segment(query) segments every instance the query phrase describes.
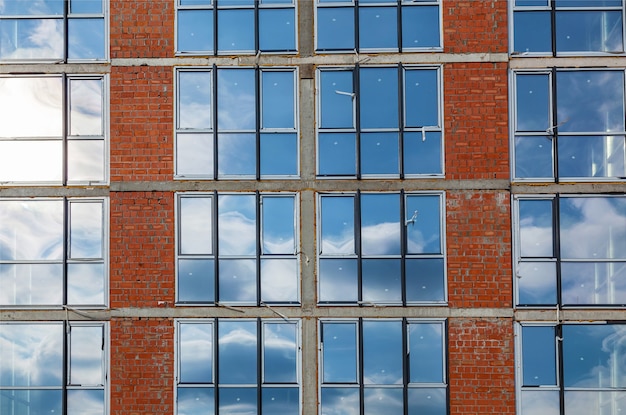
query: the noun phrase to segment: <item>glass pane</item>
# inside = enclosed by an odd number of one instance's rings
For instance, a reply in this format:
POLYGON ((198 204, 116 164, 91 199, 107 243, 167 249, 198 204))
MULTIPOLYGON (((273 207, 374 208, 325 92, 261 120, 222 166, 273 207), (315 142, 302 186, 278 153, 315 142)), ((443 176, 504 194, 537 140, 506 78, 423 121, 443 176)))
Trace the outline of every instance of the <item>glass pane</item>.
POLYGON ((210 303, 215 301, 215 269, 214 260, 210 259, 192 259, 188 260, 180 259, 178 263, 178 278, 177 293, 179 302, 195 302, 210 303))
POLYGON ((99 14, 103 12, 102 0, 70 0, 70 13, 75 14, 99 14))
POLYGON ((356 302, 358 299, 358 281, 357 260, 353 259, 324 259, 319 261, 319 301, 324 302, 356 302))
POLYGON ((409 127, 436 126, 440 126, 439 115, 438 82, 439 77, 438 71, 434 69, 420 69, 416 70, 404 70, 404 77, 405 125, 409 127))
POLYGON ((566 414, 586 414, 617 415, 626 410, 626 392, 622 391, 566 391, 564 395, 564 405, 566 414))
POLYGON ((363 321, 363 384, 383 385, 402 384, 403 380, 403 374, 402 365, 403 361, 402 354, 402 321, 386 321, 382 322, 368 321, 363 321))
POLYGON ((298 294, 298 285, 299 277, 297 260, 295 259, 265 259, 261 261, 261 300, 265 302, 297 302, 299 297, 298 294))
POLYGON ((103 369, 104 359, 104 334, 102 326, 72 326, 70 333, 70 349, 69 358, 70 362, 69 379, 69 385, 92 386, 99 386, 104 385, 104 373, 103 369))
POLYGON ((220 388, 219 393, 219 406, 218 413, 221 414, 253 415, 258 413, 257 402, 257 388, 244 388, 238 387, 236 388, 220 388))
MULTIPOLYGON (((3 115, 3 119, 0 125, 0 137, 18 138, 23 137, 61 137, 63 120, 62 111, 62 79, 58 77, 41 77, 37 78, 25 77, 13 77, 11 78, 0 78, 0 111, 3 115), (38 122, 33 122, 34 118, 38 122)), ((28 157, 21 157, 20 160, 28 159, 28 157)))
POLYGON ((287 9, 259 9, 259 46, 261 51, 292 51, 296 50, 295 39, 296 24, 295 19, 295 12, 293 8, 287 9))
POLYGON ((213 325, 205 323, 179 323, 179 343, 178 347, 179 375, 179 383, 213 383, 213 325))
POLYGON ((515 139, 515 177, 520 178, 553 178, 553 151, 552 138, 549 136, 517 136, 515 139))
POLYGON ((21 201, 0 201, 0 260, 63 260, 63 202, 59 200, 25 200, 21 201))
POLYGON ((68 148, 68 182, 100 182, 105 180, 105 144, 103 139, 101 140, 69 140, 67 144, 68 148))
MULTIPOLYGON (((256 321, 245 321, 221 320, 219 324, 219 384, 257 384, 257 325, 256 321)), ((222 391, 228 390, 233 391, 237 389, 231 389, 223 388, 222 391)))
POLYGON ((558 144, 559 172, 559 177, 617 177, 621 178, 626 176, 625 159, 626 159, 625 140, 625 136, 564 136, 559 138, 558 144))
POLYGON ((407 252, 411 254, 442 254, 441 239, 441 200, 439 196, 433 195, 408 195, 406 198, 406 205, 405 222, 407 238, 407 252))
POLYGON ((255 33, 254 10, 245 9, 226 10, 222 9, 217 13, 218 27, 218 51, 222 52, 231 51, 255 51, 255 33))
POLYGON ((71 390, 73 389, 67 391, 67 415, 105 415, 105 394, 103 389, 89 390, 71 390))
POLYGON ((563 259, 626 259, 626 199, 622 197, 615 198, 607 197, 599 197, 577 198, 560 198, 560 226, 561 254, 563 259))
POLYGON ((212 4, 212 0, 179 0, 181 6, 189 5, 202 5, 211 6, 212 4))
POLYGON ((103 224, 103 204, 100 202, 70 202, 70 242, 69 246, 71 259, 86 258, 92 259, 103 258, 103 237, 104 233, 103 224))
POLYGON ((362 262, 362 298, 364 302, 381 303, 401 303, 402 299, 402 288, 400 260, 392 259, 364 259, 362 262))
POLYGON ((364 175, 399 175, 399 145, 397 133, 380 133, 362 133, 360 137, 361 163, 361 173, 364 175))
POLYGON ((418 323, 410 322, 408 327, 409 343, 409 383, 441 383, 445 382, 444 371, 444 327, 441 323, 418 323))
POLYGON ((360 104, 361 128, 398 128, 399 124, 398 113, 398 68, 362 68, 360 71, 360 104), (386 105, 379 105, 382 101, 386 105))
POLYGON ((98 18, 94 19, 69 19, 68 24, 68 59, 104 59, 106 55, 105 50, 105 26, 104 19, 98 18))
POLYGON ((321 388, 321 415, 354 415, 358 413, 358 408, 360 407, 359 388, 321 388))
POLYGON ((440 25, 439 6, 425 6, 411 7, 403 4, 402 9, 402 49, 419 48, 436 48, 441 47, 440 34, 441 30, 440 25))
POLYGON ((355 30, 354 13, 354 9, 350 7, 333 7, 329 8, 317 8, 317 50, 351 50, 355 49, 355 41, 354 37, 355 30))
POLYGON ((322 356, 323 370, 322 381, 325 383, 357 383, 357 327, 356 323, 322 323, 322 339, 323 343, 322 356))
POLYGON ((182 71, 178 73, 177 95, 178 103, 178 128, 183 129, 208 129, 212 127, 212 123, 211 119, 212 115, 211 105, 212 97, 212 75, 210 71, 182 71))
POLYGON ((239 260, 219 260, 219 275, 218 279, 219 289, 219 301, 224 302, 255 303, 257 299, 256 282, 256 262, 252 259, 243 259, 239 260))
POLYGON ((213 134, 176 134, 176 165, 177 175, 182 176, 203 176, 209 178, 213 178, 214 170, 214 159, 213 138, 213 134))
POLYGON ((525 390, 521 392, 521 415, 560 415, 559 392, 551 390, 541 391, 529 391, 525 390))
POLYGON ((298 388, 262 388, 262 413, 276 415, 293 415, 299 413, 300 401, 300 396, 298 388))
POLYGON ((560 11, 556 13, 556 46, 558 52, 607 52, 616 53, 623 52, 623 34, 622 11, 587 11, 560 11))
POLYGON ((103 135, 103 98, 102 85, 103 81, 100 79, 70 79, 70 134, 74 136, 84 136, 86 135, 99 136, 103 135))
POLYGON ((349 176, 356 175, 356 137, 354 133, 323 133, 318 135, 318 158, 319 168, 318 166, 319 175, 326 175, 349 176))
POLYGON ((104 264, 98 263, 73 263, 67 265, 67 280, 67 298, 68 304, 75 305, 105 305, 109 293, 105 293, 105 271, 104 264))
POLYGON ((12 412, 10 412, 6 415, 39 414, 61 413, 63 392, 60 388, 51 390, 42 390, 32 389, 20 390, 4 389, 0 395, 0 408, 12 408, 12 412))
POLYGON ((552 305, 557 303, 557 286, 556 263, 552 262, 524 262, 519 264, 516 274, 516 278, 518 294, 518 300, 520 304, 531 305, 541 304, 542 305, 552 305))
POLYGON ((176 403, 178 415, 215 415, 215 393, 214 388, 179 388, 177 390, 177 396, 176 403))
POLYGON ((319 71, 320 81, 320 128, 354 128, 354 100, 355 98, 353 80, 353 71, 319 71))
POLYGON ((402 388, 364 388, 364 409, 363 414, 366 415, 395 414, 403 414, 404 403, 403 400, 403 392, 402 388))
POLYGON ((520 200, 518 205, 519 209, 519 221, 520 255, 523 257, 553 257, 554 253, 553 242, 553 223, 552 200, 520 200))
POLYGON ((359 47, 362 49, 397 49, 398 45, 397 24, 398 16, 396 7, 359 7, 359 47))
POLYGON ((407 259, 405 264, 406 268, 406 298, 407 302, 441 302, 445 301, 445 271, 443 259, 435 258, 429 258, 427 259, 407 259))
POLYGON ((212 254, 212 241, 213 237, 212 230, 212 197, 180 197, 180 204, 179 221, 180 233, 179 250, 180 254, 212 254))
POLYGON ((0 304, 5 305, 58 305, 63 303, 63 266, 60 264, 0 264, 0 304))
POLYGON ((557 386, 556 354, 556 336, 554 327, 538 326, 524 326, 522 329, 522 354, 523 386, 557 386))
POLYGON ((447 408, 446 388, 410 388, 408 392, 408 415, 445 415, 448 413, 447 408))
POLYGON ((559 71, 556 76, 557 88, 557 101, 559 132, 584 132, 588 131, 611 132, 619 132, 624 131, 624 71, 559 71))
POLYGON ((0 141, 0 181, 25 182, 57 183, 61 181, 62 175, 62 141, 0 141))
POLYGON ((274 133, 266 134, 265 133, 260 135, 260 164, 261 176, 296 176, 298 173, 298 138, 297 134, 274 133))
POLYGON ((363 194, 361 197, 361 246, 363 255, 400 255, 400 198, 398 194, 363 194))
POLYGON ((622 7, 622 0, 554 0, 557 8, 564 7, 622 7))
POLYGON ((281 128, 295 128, 295 96, 294 71, 261 71, 262 103, 262 128, 266 129, 281 128))
POLYGON ((42 386, 61 387, 63 383, 63 324, 28 324, 0 324, 0 363, 0 386, 38 387, 42 386))
POLYGON ((596 304, 600 305, 611 304, 621 305, 626 303, 626 263, 610 262, 603 262, 599 263, 589 262, 564 263, 561 266, 562 300, 563 304, 596 304))
POLYGON ((183 52, 212 52, 214 45, 213 14, 213 10, 179 10, 177 16, 178 16, 177 33, 177 50, 183 52))
POLYGON ((441 132, 434 132, 414 133, 404 132, 404 171, 405 175, 431 175, 443 173, 442 150, 442 141, 441 132))
POLYGON ((262 206, 262 227, 263 249, 264 254, 295 254, 295 201, 293 196, 285 197, 262 196, 261 200, 262 206))
POLYGON ((515 78, 516 98, 516 131, 546 131, 551 127, 550 114, 550 78, 548 74, 539 74, 529 75, 517 74, 515 78))
MULTIPOLYGON (((221 130, 256 130, 255 89, 255 73, 254 69, 221 69, 217 72, 218 80, 218 128, 221 130)), ((233 23, 235 27, 243 27, 244 22, 233 23)))
POLYGON ((62 61, 64 54, 64 40, 63 19, 2 19, 0 22, 0 59, 13 60, 53 60, 62 61))
POLYGON ((321 238, 320 253, 325 255, 350 254, 355 253, 354 210, 354 198, 351 196, 327 196, 320 199, 321 209, 321 238))
POLYGON ((219 217, 218 230, 219 228, 219 243, 220 255, 256 255, 256 245, 257 241, 256 234, 256 199, 255 195, 220 195, 218 198, 219 203, 218 207, 219 217))
POLYGON ((30 0, 12 0, 4 2, 0 8, 2 14, 7 16, 18 15, 63 15, 64 11, 64 5, 63 7, 64 0, 40 0, 36 1, 30 0))
POLYGON ((254 177, 256 173, 256 138, 255 134, 218 134, 218 150, 217 154, 218 160, 218 177, 222 177, 245 176, 254 177))
POLYGON ((263 383, 297 383, 297 325, 293 323, 265 323, 263 326, 263 383))
POLYGON ((513 47, 514 51, 520 54, 525 53, 532 53, 551 52, 552 48, 551 43, 551 19, 549 11, 529 11, 519 12, 514 12, 514 45, 513 47))

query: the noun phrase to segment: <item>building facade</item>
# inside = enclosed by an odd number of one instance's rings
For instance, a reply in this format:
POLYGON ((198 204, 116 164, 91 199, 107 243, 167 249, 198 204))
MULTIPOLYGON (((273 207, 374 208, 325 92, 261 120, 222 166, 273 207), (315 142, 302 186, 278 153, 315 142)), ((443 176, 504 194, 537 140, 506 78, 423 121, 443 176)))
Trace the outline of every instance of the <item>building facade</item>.
POLYGON ((0 0, 0 414, 296 415, 617 414, 626 406, 626 107, 625 0, 415 0, 411 1, 177 0, 0 0))

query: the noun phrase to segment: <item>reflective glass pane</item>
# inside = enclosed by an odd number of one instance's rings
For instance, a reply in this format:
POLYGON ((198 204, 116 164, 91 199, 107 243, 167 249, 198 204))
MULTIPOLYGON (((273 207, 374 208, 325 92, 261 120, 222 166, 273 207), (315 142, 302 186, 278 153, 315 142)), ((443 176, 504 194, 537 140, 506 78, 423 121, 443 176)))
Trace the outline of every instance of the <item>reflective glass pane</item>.
MULTIPOLYGON (((255 91, 255 73, 254 69, 220 69, 217 74, 218 78, 218 94, 217 98, 218 102, 218 128, 221 130, 256 130, 255 91)), ((244 22, 234 22, 232 28, 239 28, 244 26, 244 22)))
POLYGON ((212 52, 214 45, 213 14, 213 10, 179 10, 177 16, 178 16, 177 29, 177 50, 183 52, 212 52))
POLYGON ((63 7, 64 0, 40 0, 36 1, 30 0, 12 0, 3 2, 0 6, 0 13, 7 16, 18 15, 63 15, 64 11, 64 5, 63 7))
POLYGON ((218 134, 218 149, 217 153, 218 161, 218 177, 222 177, 245 176, 254 177, 256 173, 256 138, 255 134, 218 134))
POLYGON ((578 7, 582 8, 597 7, 618 7, 622 6, 622 0, 554 0, 557 8, 566 7, 578 7))
POLYGON ((63 268, 62 264, 0 264, 0 304, 5 305, 55 305, 62 304, 63 300, 63 268))
POLYGON ((564 395, 564 405, 566 414, 584 414, 591 413, 603 415, 618 415, 626 410, 626 392, 622 391, 566 391, 564 395))
POLYGON ((364 302, 383 303, 400 303, 402 299, 401 291, 402 292, 400 260, 390 259, 371 259, 362 261, 362 298, 364 302))
POLYGON ((520 6, 525 7, 545 7, 549 6, 549 1, 551 0, 514 0, 515 2, 515 6, 519 7, 520 6))
POLYGON ((363 380, 364 384, 370 384, 379 385, 402 384, 403 379, 402 360, 402 321, 363 321, 363 380))
POLYGON ((559 395, 559 391, 549 390, 540 391, 532 390, 534 391, 525 390, 521 392, 520 401, 521 399, 521 415, 560 415, 559 395))
POLYGON ((103 204, 100 202, 70 202, 70 245, 69 243, 70 253, 69 257, 73 259, 82 258, 91 258, 89 259, 103 258, 103 237, 104 233, 103 224, 103 204))
POLYGON ((293 415, 299 413, 300 401, 300 396, 298 388, 262 388, 262 413, 276 415, 293 415))
POLYGON ((261 300, 265 302, 298 302, 298 285, 299 277, 297 260, 295 259, 263 259, 261 262, 261 300))
POLYGON ((23 141, 0 141, 0 181, 28 182, 57 183, 61 181, 62 175, 62 141, 23 141))
POLYGON ((553 178, 553 151, 552 138, 549 136, 517 136, 515 139, 515 177, 520 178, 553 178))
POLYGON ((427 259, 407 259, 405 264, 406 282, 406 298, 407 302, 441 302, 445 301, 445 275, 444 260, 440 258, 429 258, 427 259))
POLYGON ((255 31, 254 10, 248 9, 240 9, 228 10, 220 9, 217 15, 218 33, 218 51, 222 52, 229 51, 255 51, 255 31))
POLYGON ((523 386, 557 386, 556 343, 555 326, 524 326, 522 329, 522 356, 523 386))
POLYGON ((516 99, 516 131, 545 131, 551 127, 550 114, 550 78, 548 74, 538 74, 530 75, 519 74, 515 77, 516 99))
POLYGON ((351 196, 327 196, 320 199, 321 209, 321 243, 320 252, 325 255, 342 254, 351 254, 355 253, 354 210, 354 198, 351 196))
POLYGON ((105 26, 104 19, 98 18, 94 19, 69 19, 68 24, 68 59, 104 59, 106 55, 105 50, 105 26))
POLYGON ((213 335, 213 325, 204 323, 180 323, 179 328, 178 361, 179 361, 179 383, 213 383, 213 348, 214 344, 213 335))
POLYGON ((212 198, 208 197, 180 197, 179 228, 180 237, 179 244, 179 254, 212 254, 212 198))
POLYGON ((214 260, 210 259, 180 259, 178 263, 178 278, 177 293, 179 302, 200 302, 209 303, 215 301, 215 271, 214 260))
POLYGON ((408 327, 409 345, 409 383, 441 383, 445 382, 444 373, 444 326, 439 323, 416 323, 410 322, 408 327))
POLYGON ((296 25, 295 18, 295 11, 292 7, 288 9, 259 9, 259 48, 263 51, 292 51, 296 49, 295 40, 296 25))
POLYGON ((180 4, 181 5, 185 6, 186 5, 202 5, 211 6, 212 4, 212 0, 179 0, 180 4))
POLYGON ((354 128, 354 103, 355 97, 352 71, 319 71, 320 83, 320 128, 354 128))
POLYGON ((389 414, 403 414, 404 403, 403 402, 403 392, 402 388, 364 388, 364 415, 379 415, 384 413, 389 414))
POLYGON ((319 165, 318 169, 319 175, 343 175, 348 176, 356 174, 356 137, 354 133, 323 133, 318 135, 318 161, 319 165))
POLYGON ((355 30, 354 13, 354 9, 350 7, 333 7, 329 8, 317 8, 317 50, 351 50, 355 49, 355 41, 354 36, 355 30))
POLYGON ((69 140, 67 143, 68 182, 100 182, 105 180, 105 144, 103 139, 99 140, 69 140))
POLYGON ((67 265, 67 303, 73 305, 104 305, 109 293, 105 293, 105 271, 104 264, 100 263, 72 263, 67 265))
POLYGON ((358 281, 357 260, 353 259, 324 259, 319 261, 319 301, 324 302, 356 302, 358 299, 358 281))
POLYGON ((558 141, 559 173, 559 177, 626 177, 625 158, 626 160, 625 140, 625 136, 561 136, 558 141))
POLYGON ((105 394, 103 389, 97 389, 93 390, 87 389, 81 389, 75 390, 71 389, 67 391, 67 415, 105 415, 105 394))
POLYGON ((398 133, 380 133, 362 133, 360 137, 361 163, 361 173, 364 175, 399 175, 399 150, 398 133))
POLYGON ((103 81, 100 79, 70 79, 70 134, 74 136, 94 135, 99 136, 103 135, 103 96, 102 87, 103 81))
POLYGON ((263 326, 263 383, 297 383, 297 325, 293 323, 265 323, 263 326))
POLYGON ((321 388, 321 415, 355 415, 359 413, 358 408, 360 407, 359 388, 321 388))
POLYGON ((616 305, 626 304, 626 263, 606 262, 583 262, 567 263, 563 262, 561 268, 562 300, 563 304, 618 304, 616 305))
POLYGON ((445 415, 448 413, 447 408, 446 388, 410 388, 408 392, 408 415, 445 415))
POLYGON ((0 22, 0 59, 13 60, 30 60, 34 59, 45 60, 55 60, 62 61, 64 53, 64 40, 63 19, 2 19, 0 22))
POLYGON ((557 286, 556 263, 552 262, 523 262, 518 264, 518 268, 516 272, 516 279, 519 304, 523 304, 532 305, 536 304, 549 305, 556 304, 557 300, 557 286))
POLYGON ((215 415, 215 393, 214 388, 181 388, 179 387, 177 391, 177 396, 176 403, 178 415, 215 415))
POLYGON ((219 217, 218 227, 219 233, 219 241, 220 255, 256 255, 256 235, 256 196, 248 194, 247 195, 220 195, 218 198, 219 203, 218 207, 219 217))
POLYGON ((585 52, 589 51, 596 52, 623 52, 623 34, 622 11, 595 11, 588 10, 584 11, 560 11, 556 13, 556 46, 558 52, 585 52))
POLYGON ((296 176, 298 173, 298 138, 297 134, 274 133, 265 133, 260 135, 260 164, 261 176, 296 176))
POLYGON ((214 161, 213 134, 176 134, 176 173, 180 176, 204 176, 212 179, 214 172, 213 163, 214 161))
POLYGON ((262 225, 263 253, 268 254, 295 254, 295 200, 293 196, 287 197, 280 197, 262 196, 262 225))
POLYGON ((363 255, 400 255, 400 198, 398 194, 363 194, 361 197, 361 247, 363 255))
POLYGON ((397 21, 398 20, 396 7, 359 7, 359 47, 362 49, 398 49, 397 21))
POLYGON ((178 128, 183 129, 208 129, 212 127, 211 117, 212 117, 211 103, 212 85, 212 73, 209 71, 182 71, 178 73, 177 93, 178 105, 178 128))
POLYGON ((553 257, 554 253, 553 242, 553 223, 552 200, 520 200, 518 205, 519 209, 519 221, 520 255, 523 257, 553 257))
POLYGON ((262 71, 261 76, 262 100, 261 104, 262 108, 262 128, 266 129, 279 128, 295 128, 295 96, 294 71, 262 71))
POLYGON ((236 388, 221 388, 219 391, 219 406, 218 413, 221 414, 253 415, 258 413, 257 402, 257 388, 246 388, 238 387, 236 388))
MULTIPOLYGON (((219 384, 257 384, 257 321, 249 321, 220 320, 218 329, 219 331, 219 384)), ((222 392, 228 390, 234 392, 238 389, 232 389, 222 388, 222 392)), ((254 395, 254 402, 256 402, 256 392, 254 395)))
POLYGON ((514 13, 514 43, 513 47, 515 53, 532 53, 551 52, 551 19, 549 11, 518 11, 514 13))
POLYGON ((256 263, 254 259, 242 259, 238 260, 219 260, 219 275, 218 279, 219 289, 219 301, 224 302, 255 303, 257 298, 256 285, 256 263))
POLYGON ((440 34, 441 30, 440 27, 439 6, 422 6, 414 7, 402 5, 402 49, 421 48, 436 48, 441 47, 440 34))
POLYGON ((405 125, 409 127, 436 126, 440 126, 439 115, 438 82, 439 77, 438 71, 434 69, 420 69, 416 70, 404 70, 404 77, 405 125))
POLYGON ((104 359, 104 334, 102 326, 80 326, 76 325, 71 327, 70 335, 69 356, 70 365, 69 376, 69 385, 92 386, 97 386, 104 385, 104 373, 103 369, 104 359))
POLYGON ((63 383, 63 324, 28 324, 0 324, 0 368, 0 386, 41 387, 39 386, 61 387, 63 383))
POLYGON ((398 113, 398 69, 394 67, 390 68, 362 68, 360 71, 360 106, 361 128, 398 128, 399 124, 398 113), (386 105, 380 105, 382 101, 386 105))
POLYGON ((102 0, 70 0, 70 13, 75 14, 79 13, 82 14, 98 14, 103 12, 102 0))
POLYGON ((405 221, 407 240, 407 253, 414 254, 442 254, 441 239, 441 200, 439 196, 433 195, 408 195, 406 198, 406 206, 405 221))
POLYGON ((60 388, 49 390, 27 389, 20 390, 4 389, 0 395, 0 408, 12 408, 7 415, 40 414, 61 413, 63 392, 60 388))
POLYGON ((322 332, 323 350, 322 348, 323 370, 322 381, 325 383, 357 383, 357 327, 356 323, 322 323, 322 332))
POLYGON ((416 175, 443 174, 442 149, 442 141, 441 132, 426 132, 422 133, 410 132, 404 132, 404 144, 403 149, 404 171, 405 175, 416 175))

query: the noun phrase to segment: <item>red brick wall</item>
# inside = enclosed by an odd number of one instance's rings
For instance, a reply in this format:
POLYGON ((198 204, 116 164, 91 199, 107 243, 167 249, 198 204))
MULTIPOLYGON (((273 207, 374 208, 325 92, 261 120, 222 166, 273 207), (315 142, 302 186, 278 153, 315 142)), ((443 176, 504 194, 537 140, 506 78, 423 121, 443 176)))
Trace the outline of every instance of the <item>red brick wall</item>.
POLYGON ((443 0, 442 10, 443 14, 443 34, 444 52, 451 53, 508 53, 507 0, 443 0))

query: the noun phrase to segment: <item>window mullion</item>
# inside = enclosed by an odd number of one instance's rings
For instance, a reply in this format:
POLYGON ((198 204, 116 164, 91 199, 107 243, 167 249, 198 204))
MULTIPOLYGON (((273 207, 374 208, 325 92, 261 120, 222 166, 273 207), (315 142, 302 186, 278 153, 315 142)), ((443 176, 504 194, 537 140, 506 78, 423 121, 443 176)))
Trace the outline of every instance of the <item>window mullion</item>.
POLYGON ((406 306, 407 301, 406 286, 407 286, 406 279, 406 267, 407 245, 406 247, 407 239, 407 232, 406 217, 404 213, 406 210, 406 206, 405 193, 403 189, 400 192, 400 226, 401 224, 400 235, 401 240, 400 243, 400 252, 401 258, 400 262, 401 280, 401 297, 402 305, 406 306))
POLYGON ((256 318, 257 328, 257 336, 256 334, 257 342, 257 401, 257 414, 262 415, 262 393, 263 377, 262 352, 264 347, 263 332, 263 324, 260 318, 256 318))
MULTIPOLYGON (((256 149, 255 153, 256 171, 256 180, 260 180, 261 176, 261 136, 260 132, 261 128, 261 99, 260 94, 261 92, 260 87, 261 75, 261 71, 258 64, 255 69, 255 118, 256 116, 255 125, 255 143, 256 149)), ((255 14, 259 11, 255 8, 255 14)))
POLYGON ((70 203, 65 196, 63 199, 63 264, 63 298, 62 303, 64 306, 68 304, 68 261, 70 257, 70 249, 69 251, 70 243, 70 214, 71 212, 70 207, 70 203))
MULTIPOLYGON (((213 20, 213 56, 217 56, 218 54, 218 18, 219 4, 219 0, 212 0, 213 2, 213 16, 212 14, 213 20)), ((215 65, 213 65, 213 66, 215 70, 215 65)))
POLYGON ((62 114, 62 132, 61 130, 62 138, 62 169, 61 178, 63 187, 68 185, 68 165, 69 163, 68 158, 68 136, 70 131, 69 124, 70 113, 69 109, 70 101, 70 90, 71 86, 69 81, 67 75, 62 75, 62 106, 61 110, 62 114))
POLYGON ((553 156, 553 175, 556 183, 560 182, 559 173, 558 137, 558 130, 559 128, 557 124, 558 120, 557 83, 557 71, 556 67, 552 67, 550 77, 549 75, 551 98, 551 113, 549 118, 550 122, 551 137, 553 156))
POLYGON ((355 220, 354 229, 354 233, 355 243, 354 245, 357 257, 357 289, 358 291, 357 300, 360 305, 363 300, 362 275, 362 258, 361 235, 361 193, 358 189, 355 196, 353 196, 354 204, 354 222, 355 220))
MULTIPOLYGON (((355 21, 354 28, 354 41, 355 51, 359 54, 360 48, 359 23, 359 0, 354 0, 354 23, 355 21)), ((358 69, 358 65, 357 63, 357 67, 358 69)))
POLYGON ((64 34, 63 39, 64 37, 63 44, 63 62, 67 63, 69 56, 69 38, 68 34, 69 22, 69 18, 68 18, 70 10, 69 9, 69 0, 65 0, 63 8, 64 8, 63 13, 63 26, 64 34))
POLYGON ((260 0, 254 0, 254 47, 256 52, 260 54, 260 41, 259 36, 260 38, 259 21, 259 6, 260 0))
MULTIPOLYGON (((404 150, 404 113, 405 109, 404 102, 404 72, 403 68, 402 63, 398 63, 398 126, 399 130, 398 137, 398 153, 399 169, 400 179, 404 179, 404 162, 403 158, 404 150)), ((399 2, 402 0, 398 0, 399 2)))
POLYGON ((220 393, 219 373, 220 369, 219 360, 219 325, 220 319, 215 318, 213 328, 213 342, 214 366, 213 371, 215 378, 213 379, 214 393, 214 403, 215 413, 219 415, 219 407, 220 401, 219 397, 220 393))
MULTIPOLYGON (((396 6, 397 10, 396 9, 397 21, 397 33, 398 51, 401 52, 403 51, 402 36, 402 0, 397 0, 396 6)), ((401 66, 401 64, 398 65, 401 66)))
MULTIPOLYGON (((409 329, 409 325, 406 318, 402 318, 402 356, 403 378, 403 415, 408 415, 408 386, 410 378, 410 374, 409 335, 408 331, 409 329)), ((407 304, 406 303, 404 289, 403 290, 403 305, 407 304)), ((402 275, 404 279, 404 271, 402 275)), ((404 266, 404 261, 402 261, 402 262, 404 266)))
MULTIPOLYGON (((219 163, 218 152, 218 96, 217 86, 218 88, 217 80, 218 76, 217 69, 217 65, 213 63, 212 70, 212 78, 211 76, 212 86, 211 97, 213 105, 212 108, 212 116, 213 138, 213 179, 216 180, 218 179, 218 167, 219 163)), ((215 13, 217 13, 217 8, 215 8, 215 13)))
POLYGON ((256 190, 255 193, 256 204, 255 202, 256 214, 255 228, 256 236, 256 256, 255 260, 256 272, 256 300, 257 306, 261 304, 262 299, 261 292, 261 260, 262 250, 261 231, 262 199, 258 190, 256 190))
POLYGON ((556 37, 556 1, 552 0, 551 3, 550 20, 551 18, 551 41, 552 57, 556 57, 557 52, 556 37))
POLYGON ((360 102, 360 65, 357 63, 353 71, 353 83, 354 99, 355 101, 353 105, 354 111, 355 134, 356 148, 356 178, 357 180, 361 179, 361 137, 360 102))
POLYGON ((556 260, 556 274, 557 308, 562 307, 562 292, 561 269, 561 262, 562 264, 560 245, 560 197, 558 194, 552 199, 553 231, 553 254, 556 260))
POLYGON ((67 407, 67 387, 69 383, 70 369, 69 371, 70 358, 69 360, 70 350, 70 345, 71 343, 68 338, 71 336, 71 327, 68 319, 62 323, 63 325, 63 358, 62 391, 62 397, 61 408, 62 414, 66 414, 68 412, 67 407))
POLYGON ((219 230, 218 217, 219 219, 218 204, 218 199, 217 191, 213 191, 212 198, 212 211, 213 233, 212 237, 214 273, 214 286, 215 294, 214 299, 215 303, 219 303, 220 297, 219 274, 220 267, 219 266, 219 238, 218 234, 219 230))
POLYGON ((562 365, 564 361, 563 356, 563 335, 562 326, 558 321, 555 327, 556 340, 557 344, 557 352, 556 365, 557 375, 559 390, 559 402, 560 414, 565 414, 564 385, 564 373, 562 365))
MULTIPOLYGON (((363 318, 359 317, 357 324, 357 337, 358 359, 358 374, 359 396, 359 410, 360 415, 365 415, 364 406, 364 357, 363 353, 364 349, 363 344, 363 318)), ((359 290, 361 287, 359 283, 359 290)))

